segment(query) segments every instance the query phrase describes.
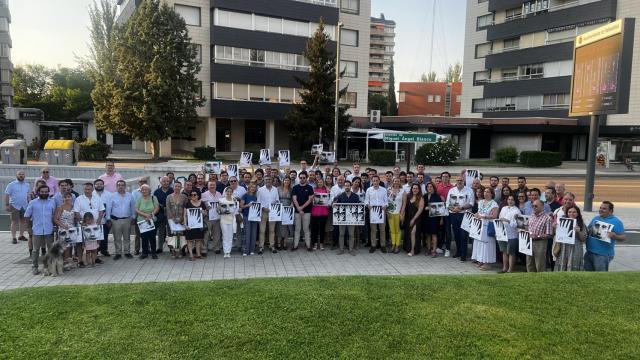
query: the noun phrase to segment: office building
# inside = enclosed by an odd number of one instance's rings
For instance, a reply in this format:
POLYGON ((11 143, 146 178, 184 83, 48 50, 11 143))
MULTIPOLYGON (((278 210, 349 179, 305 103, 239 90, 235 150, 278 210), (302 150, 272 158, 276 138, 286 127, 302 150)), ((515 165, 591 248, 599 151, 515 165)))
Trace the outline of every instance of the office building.
POLYGON ((14 91, 12 85, 12 79, 13 65, 11 59, 12 40, 10 34, 11 15, 9 7, 9 0, 0 0, 0 87, 1 101, 8 107, 13 106, 13 101, 14 91))
POLYGON ((395 32, 396 22, 385 19, 384 14, 380 14, 380 18, 371 17, 369 69, 369 92, 382 95, 387 96, 389 88, 390 74, 390 67, 393 60, 395 43, 395 32))
MULTIPOLYGON (((295 78, 308 78, 309 64, 303 54, 308 40, 315 32, 322 18, 331 41, 329 46, 335 50, 339 22, 343 24, 341 31, 341 67, 346 71, 340 83, 341 87, 347 87, 347 94, 340 102, 349 105, 349 113, 355 116, 366 116, 367 110, 370 0, 166 0, 185 20, 193 43, 197 44, 202 65, 198 78, 202 83, 202 92, 207 99, 206 104, 197 110, 202 122, 192 128, 189 137, 163 142, 160 153, 167 154, 176 149, 189 151, 198 146, 208 145, 216 147, 219 153, 236 153, 249 149, 269 148, 273 151, 290 148, 285 116, 301 99, 299 85, 295 78)), ((119 0, 121 21, 125 21, 139 4, 140 0, 119 0)), ((140 144, 135 142, 132 147, 139 148, 140 144)))
POLYGON ((462 87, 462 83, 458 82, 449 83, 445 82, 400 82, 399 87, 398 116, 420 115, 450 117, 456 117, 460 116, 460 111, 462 87))
MULTIPOLYGON (((531 121, 526 125, 515 125, 499 132, 490 126, 477 125, 470 135, 484 138, 486 148, 481 152, 493 154, 499 148, 512 145, 522 150, 546 150, 563 152, 565 159, 583 160, 586 156, 588 125, 586 119, 568 120, 573 62, 574 38, 579 35, 622 17, 640 17, 640 1, 634 0, 467 0, 467 8, 461 117, 465 118, 508 119, 548 119, 553 126, 531 125, 539 121, 531 121)), ((640 50, 640 21, 636 21, 633 67, 629 115, 611 115, 603 118, 600 131, 601 140, 610 140, 616 150, 614 160, 621 161, 624 156, 630 155, 637 158, 640 154, 640 60, 637 56, 640 50)))

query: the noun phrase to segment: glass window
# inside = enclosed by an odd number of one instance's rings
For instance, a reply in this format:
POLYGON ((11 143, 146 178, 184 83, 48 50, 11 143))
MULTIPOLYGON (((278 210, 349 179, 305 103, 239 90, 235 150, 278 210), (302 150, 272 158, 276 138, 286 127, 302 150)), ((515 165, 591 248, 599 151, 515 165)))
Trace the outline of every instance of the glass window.
POLYGON ((519 110, 529 110, 529 96, 518 96, 516 99, 516 109, 519 110))
POLYGON ((353 13, 357 14, 359 13, 360 1, 358 0, 341 0, 340 7, 340 8, 342 12, 353 13))
POLYGON ((232 99, 233 97, 233 87, 231 83, 216 83, 216 96, 214 96, 218 99, 232 99))
POLYGON ((485 71, 481 71, 477 72, 474 73, 474 86, 476 86, 481 85, 490 81, 490 71, 486 70, 485 71))
POLYGON ((492 43, 485 43, 481 44, 477 44, 475 54, 476 54, 476 58, 481 58, 486 57, 486 56, 492 48, 492 43))
POLYGON ((297 31, 296 29, 296 34, 297 36, 301 36, 308 37, 309 35, 309 31, 310 27, 309 23, 305 22, 297 22, 296 25, 297 31))
POLYGON ((194 44, 196 49, 196 61, 200 63, 202 63, 202 45, 200 44, 194 44))
POLYGON ((479 29, 492 25, 492 24, 494 20, 494 14, 492 13, 493 14, 489 14, 477 17, 477 29, 479 29))
POLYGON ((472 105, 472 112, 484 112, 486 108, 485 107, 485 99, 474 99, 472 105))
POLYGON ((228 46, 225 46, 224 49, 224 58, 229 60, 233 59, 233 48, 228 46))
POLYGON ((266 51, 265 54, 265 58, 266 66, 268 67, 272 67, 279 68, 280 66, 280 53, 275 52, 271 51, 266 51))
POLYGON ((293 103, 294 99, 294 93, 295 89, 282 87, 281 89, 280 87, 280 102, 285 103, 293 103))
POLYGON ((358 46, 358 31, 354 30, 346 29, 341 29, 341 43, 342 45, 353 46, 358 46))
POLYGON ((249 86, 246 84, 234 84, 233 89, 233 96, 234 100, 248 100, 249 98, 248 91, 249 93, 249 86))
POLYGON ((349 61, 341 60, 341 72, 343 72, 343 76, 346 77, 357 78, 358 74, 358 63, 354 61, 349 61))
MULTIPOLYGON (((329 37, 332 41, 336 41, 336 27, 333 25, 325 25, 325 32, 329 37)), ((318 26, 317 23, 315 27, 313 27, 313 30, 311 34, 312 35, 315 30, 316 30, 318 26)))
POLYGON ((542 106, 542 103, 543 99, 542 95, 538 95, 536 96, 530 96, 529 99, 529 110, 540 110, 542 106))
POLYGON ((502 69, 502 80, 504 81, 517 80, 518 76, 518 68, 504 68, 506 69, 502 69))
POLYGON ((200 9, 199 7, 190 6, 178 4, 175 4, 174 7, 175 12, 182 16, 186 24, 192 26, 201 26, 200 9))
POLYGON ((459 103, 461 102, 461 95, 456 95, 456 102, 459 103))
POLYGON ((399 92, 399 102, 405 102, 406 96, 406 92, 402 91, 403 92, 399 92))
POLYGON ((441 101, 441 97, 440 95, 436 95, 435 97, 435 101, 436 103, 440 103, 441 101))
POLYGON ((9 30, 9 26, 8 19, 4 17, 3 17, 1 18, 0 19, 0 31, 4 32, 8 32, 9 30))
POLYGON ((286 20, 283 20, 283 32, 284 34, 293 35, 297 35, 297 23, 296 21, 288 20, 284 19, 286 20))
POLYGON ((283 23, 282 19, 278 18, 269 18, 269 32, 278 33, 282 33, 282 29, 283 23))
POLYGON ((255 30, 260 31, 265 31, 265 32, 269 31, 269 18, 264 16, 256 15, 255 14, 254 19, 255 30))
POLYGON ((4 57, 9 58, 11 57, 11 47, 7 44, 1 44, 0 49, 0 57, 4 57))
POLYGON ((4 82, 5 83, 10 83, 11 81, 11 71, 8 69, 3 69, 1 70, 0 71, 0 81, 4 82))
POLYGON ((276 87, 265 86, 265 101, 275 103, 279 102, 279 89, 280 88, 276 87))
POLYGON ((252 30, 252 14, 235 12, 229 12, 229 26, 232 27, 241 29, 252 30))
POLYGON ((429 95, 427 96, 427 100, 429 103, 433 103, 434 99, 434 96, 433 95, 429 95))
POLYGON ((514 49, 519 47, 519 43, 520 39, 518 36, 517 38, 505 39, 503 42, 503 47, 505 51, 507 50, 514 49))
POLYGON ((514 20, 520 18, 522 13, 522 7, 517 7, 515 8, 507 9, 505 14, 506 16, 505 20, 506 22, 514 20))
POLYGON ((355 92, 346 92, 346 94, 340 97, 340 104, 347 105, 351 108, 356 108, 357 106, 357 93, 355 92))
POLYGON ((252 101, 264 101, 264 99, 265 87, 260 85, 249 85, 249 89, 250 99, 252 101))

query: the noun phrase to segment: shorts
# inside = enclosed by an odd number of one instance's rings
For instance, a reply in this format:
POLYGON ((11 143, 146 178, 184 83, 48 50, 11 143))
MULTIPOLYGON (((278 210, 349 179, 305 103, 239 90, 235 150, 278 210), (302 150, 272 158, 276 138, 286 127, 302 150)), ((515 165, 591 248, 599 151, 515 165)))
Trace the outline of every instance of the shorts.
POLYGON ((17 221, 23 219, 24 219, 25 209, 16 210, 16 209, 12 207, 12 211, 10 212, 11 220, 12 221, 17 221))
POLYGON ((508 242, 502 241, 497 241, 500 252, 504 253, 507 252, 508 248, 508 242))
POLYGON ((519 239, 515 238, 516 239, 509 239, 507 243, 507 245, 508 255, 513 256, 517 256, 519 249, 519 239))

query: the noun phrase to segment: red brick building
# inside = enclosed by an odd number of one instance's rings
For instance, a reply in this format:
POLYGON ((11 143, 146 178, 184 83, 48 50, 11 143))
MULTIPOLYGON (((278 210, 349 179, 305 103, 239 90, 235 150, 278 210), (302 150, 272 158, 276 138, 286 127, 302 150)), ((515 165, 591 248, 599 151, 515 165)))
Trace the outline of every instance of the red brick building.
POLYGON ((422 82, 401 82, 399 91, 398 112, 398 116, 420 115, 424 115, 452 117, 460 117, 462 86, 461 82, 450 83, 440 82, 432 82, 428 83, 422 82))

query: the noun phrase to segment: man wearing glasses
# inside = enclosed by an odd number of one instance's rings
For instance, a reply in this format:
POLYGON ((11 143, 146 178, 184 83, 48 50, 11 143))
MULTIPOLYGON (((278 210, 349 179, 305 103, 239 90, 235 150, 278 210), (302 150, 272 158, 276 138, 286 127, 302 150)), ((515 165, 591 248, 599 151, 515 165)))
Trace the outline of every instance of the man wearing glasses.
POLYGON ((467 249, 468 235, 465 231, 461 229, 461 226, 465 211, 473 207, 474 201, 474 195, 471 189, 465 186, 463 178, 460 176, 456 176, 456 186, 449 190, 446 201, 449 208, 449 218, 456 245, 456 253, 453 258, 459 257, 462 262, 466 261, 467 255, 467 249))
MULTIPOLYGON (((41 170, 41 176, 34 182, 37 183, 39 179, 45 181, 50 190, 49 192, 49 196, 52 197, 57 193, 58 193, 58 181, 55 177, 51 176, 50 175, 50 171, 48 167, 46 167, 41 170)), ((34 193, 37 193, 37 189, 34 189, 34 193)))
POLYGON ((544 210, 544 204, 539 200, 535 200, 533 203, 533 212, 530 216, 527 229, 530 233, 532 242, 533 242, 532 251, 533 256, 526 256, 526 262, 527 272, 544 272, 546 268, 547 240, 552 236, 552 227, 551 218, 544 210))
MULTIPOLYGON (((94 196, 94 184, 89 182, 84 184, 83 189, 83 194, 78 197, 74 203, 73 211, 74 211, 77 221, 81 222, 84 216, 88 212, 90 212, 96 220, 96 224, 102 224, 105 211, 104 203, 99 196, 94 196)), ((95 263, 100 263, 102 262, 98 257, 95 263)))

